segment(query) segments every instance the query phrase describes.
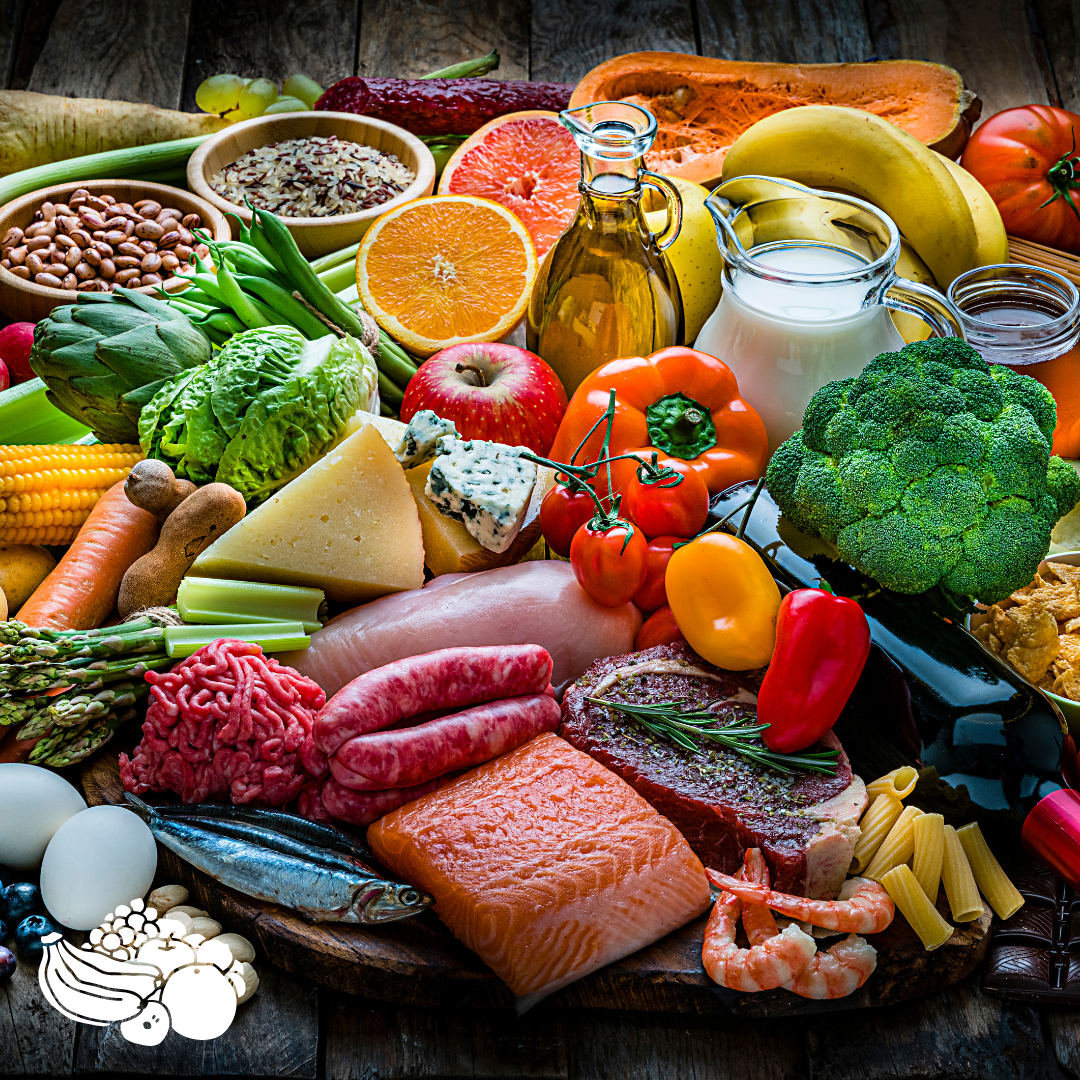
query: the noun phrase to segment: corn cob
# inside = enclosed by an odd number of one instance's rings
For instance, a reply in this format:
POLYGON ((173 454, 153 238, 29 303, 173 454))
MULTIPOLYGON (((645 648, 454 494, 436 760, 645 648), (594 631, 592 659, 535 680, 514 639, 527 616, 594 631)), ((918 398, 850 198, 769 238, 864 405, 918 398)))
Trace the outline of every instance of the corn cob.
POLYGON ((0 542, 18 544, 44 543, 61 545, 71 543, 103 492, 125 478, 133 465, 144 457, 137 443, 92 445, 0 446, 0 542))

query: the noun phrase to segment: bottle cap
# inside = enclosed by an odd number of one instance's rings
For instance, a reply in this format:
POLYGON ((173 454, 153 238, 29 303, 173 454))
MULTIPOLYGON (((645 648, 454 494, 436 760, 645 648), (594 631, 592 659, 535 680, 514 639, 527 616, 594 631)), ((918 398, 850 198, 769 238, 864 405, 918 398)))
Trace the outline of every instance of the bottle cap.
POLYGON ((1021 839, 1024 846, 1032 855, 1075 889, 1080 889, 1080 795, 1064 787, 1043 798, 1027 815, 1022 830, 1021 839))

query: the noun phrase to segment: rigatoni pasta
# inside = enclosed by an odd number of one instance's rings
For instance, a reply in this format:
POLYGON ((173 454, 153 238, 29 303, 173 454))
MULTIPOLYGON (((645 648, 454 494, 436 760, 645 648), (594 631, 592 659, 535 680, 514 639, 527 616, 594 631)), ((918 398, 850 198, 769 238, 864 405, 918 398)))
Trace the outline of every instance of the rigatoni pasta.
POLYGON ((967 856, 954 828, 946 825, 944 829, 944 856, 941 873, 953 918, 955 922, 969 922, 983 914, 984 910, 967 856))
POLYGON ((883 794, 877 796, 864 814, 860 823, 861 835, 854 848, 852 862, 848 872, 859 875, 869 864, 904 809, 895 795, 883 794))
POLYGON ((924 814, 914 819, 912 826, 914 845, 912 868, 915 877, 931 903, 936 903, 939 887, 944 854, 944 817, 939 814, 924 814))
POLYGON ((912 856, 914 847, 914 839, 912 824, 915 819, 924 813, 918 808, 909 806, 904 808, 876 852, 868 867, 863 871, 862 876, 878 882, 884 875, 898 865, 907 863, 912 856))
POLYGON ((884 874, 880 882, 929 952, 937 949, 951 937, 953 929, 943 918, 927 897, 908 865, 900 864, 884 874))
POLYGON ((1000 919, 1006 919, 1015 914, 1024 903, 1023 898, 1003 870, 989 849, 977 823, 971 823, 960 828, 957 832, 957 837, 967 858, 975 882, 1000 919))
POLYGON ((918 772, 914 767, 904 766, 888 773, 874 781, 866 787, 868 797, 872 799, 883 794, 888 794, 900 800, 906 798, 915 788, 918 778, 918 772))

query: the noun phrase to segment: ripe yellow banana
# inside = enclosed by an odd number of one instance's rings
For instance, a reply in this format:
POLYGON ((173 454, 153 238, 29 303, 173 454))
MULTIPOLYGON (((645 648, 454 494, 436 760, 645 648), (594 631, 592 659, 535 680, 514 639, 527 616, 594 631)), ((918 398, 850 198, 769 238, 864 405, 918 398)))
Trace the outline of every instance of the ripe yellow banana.
POLYGON ((971 212, 978 242, 975 267, 1005 263, 1009 261, 1009 250, 1006 232, 999 212, 990 195, 977 179, 955 162, 940 154, 940 158, 956 181, 967 201, 971 212))
POLYGON ((812 186, 847 190, 879 207, 890 216, 932 272, 940 288, 945 289, 956 276, 974 267, 979 242, 967 199, 940 157, 900 128, 866 111, 840 106, 805 106, 785 110, 760 120, 741 135, 730 148, 724 162, 723 180, 754 173, 787 178, 812 186))

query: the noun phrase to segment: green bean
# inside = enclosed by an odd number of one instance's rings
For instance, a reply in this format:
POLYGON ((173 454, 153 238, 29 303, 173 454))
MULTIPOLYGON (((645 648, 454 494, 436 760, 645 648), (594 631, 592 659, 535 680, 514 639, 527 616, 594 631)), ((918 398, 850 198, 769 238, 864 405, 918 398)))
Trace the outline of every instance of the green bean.
POLYGON ((230 264, 230 268, 237 272, 266 279, 273 282, 281 288, 287 290, 287 282, 269 262, 254 248, 248 248, 238 243, 230 243, 225 249, 225 259, 230 264))
POLYGON ((249 328, 232 312, 221 311, 206 317, 205 324, 209 327, 225 333, 230 336, 244 331, 249 328))
POLYGON ((217 283, 225 302, 247 328, 256 329, 277 323, 276 317, 266 318, 253 301, 240 287, 227 267, 223 263, 218 266, 217 283))
POLYGON ((383 373, 393 380, 397 384, 402 387, 406 386, 416 371, 411 364, 404 362, 398 357, 393 349, 385 347, 381 340, 377 346, 377 365, 383 373))
POLYGON ((384 402, 380 402, 380 415, 385 417, 396 418, 399 414, 384 402))
POLYGON ((403 400, 403 391, 384 374, 385 373, 379 372, 378 382, 380 393, 380 397, 399 406, 403 400))
POLYGON ((212 273, 198 273, 194 275, 187 275, 186 278, 205 295, 220 305, 230 306, 225 299, 221 289, 220 278, 212 273))
MULTIPOLYGON (((286 280, 290 280, 290 275, 286 267, 285 261, 278 252, 270 238, 260 226, 253 215, 252 226, 249 233, 251 243, 261 254, 286 280)), ((291 238, 286 229, 286 234, 291 238)))
POLYGON ((279 319, 297 328, 309 339, 313 340, 326 336, 331 333, 330 329, 287 291, 271 281, 261 277, 250 275, 236 275, 236 282, 248 293, 253 293, 278 314, 279 319))

